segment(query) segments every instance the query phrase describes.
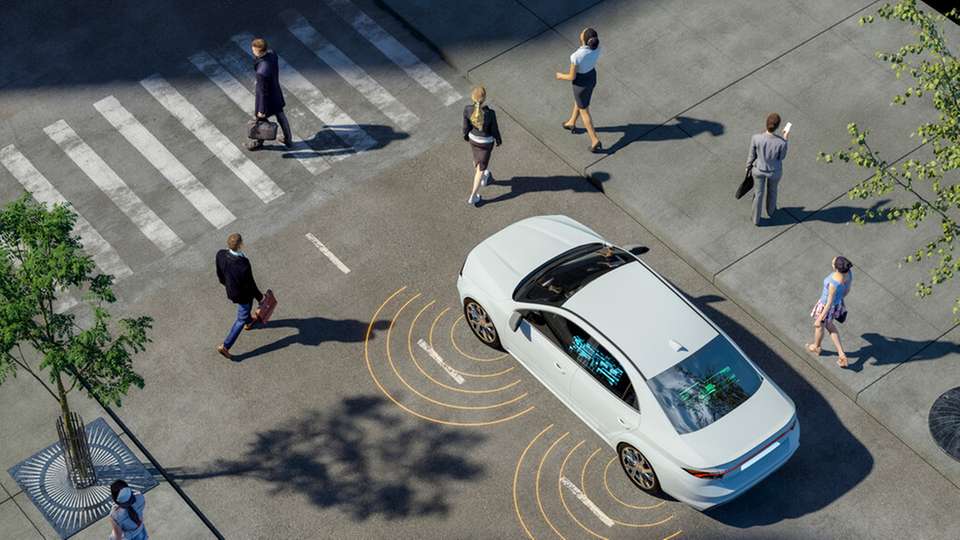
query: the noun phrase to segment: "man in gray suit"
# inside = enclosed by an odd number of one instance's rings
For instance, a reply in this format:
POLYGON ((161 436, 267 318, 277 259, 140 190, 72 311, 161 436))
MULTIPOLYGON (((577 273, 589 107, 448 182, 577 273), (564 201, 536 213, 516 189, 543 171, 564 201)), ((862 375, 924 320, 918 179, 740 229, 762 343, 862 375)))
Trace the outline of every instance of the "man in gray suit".
POLYGON ((771 113, 766 120, 766 131, 752 136, 746 170, 751 171, 755 182, 755 191, 752 210, 753 223, 759 226, 761 209, 761 205, 765 206, 767 218, 771 218, 776 209, 778 186, 779 181, 782 175, 782 161, 786 156, 788 148, 787 140, 789 133, 790 124, 783 130, 782 135, 778 135, 773 132, 780 126, 781 118, 777 113, 771 113))

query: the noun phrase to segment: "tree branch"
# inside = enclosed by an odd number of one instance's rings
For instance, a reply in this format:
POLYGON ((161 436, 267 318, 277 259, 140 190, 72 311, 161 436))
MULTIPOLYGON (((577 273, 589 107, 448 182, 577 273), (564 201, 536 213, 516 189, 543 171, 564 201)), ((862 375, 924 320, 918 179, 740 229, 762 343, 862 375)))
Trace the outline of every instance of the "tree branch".
POLYGON ((14 356, 10 356, 18 365, 24 369, 35 379, 40 383, 43 387, 55 400, 59 401, 58 397, 50 388, 30 367, 23 354, 21 346, 17 343, 17 349, 21 359, 17 360, 14 356))

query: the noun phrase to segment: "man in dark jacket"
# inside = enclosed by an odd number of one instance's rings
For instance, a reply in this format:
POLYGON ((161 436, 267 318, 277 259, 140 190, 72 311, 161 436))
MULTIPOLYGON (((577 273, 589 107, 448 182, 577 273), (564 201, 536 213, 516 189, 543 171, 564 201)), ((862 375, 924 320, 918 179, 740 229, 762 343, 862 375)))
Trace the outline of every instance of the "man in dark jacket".
MULTIPOLYGON (((267 42, 262 38, 257 38, 251 41, 251 48, 255 57, 256 85, 255 112, 257 118, 265 119, 272 116, 276 117, 282 131, 282 136, 277 139, 288 148, 294 146, 288 121, 283 110, 285 103, 279 81, 278 56, 272 51, 268 50, 267 42)), ((247 148, 253 152, 263 147, 263 140, 254 140, 247 143, 247 148)))
POLYGON ((216 255, 216 263, 217 275, 220 282, 226 289, 227 297, 238 305, 237 312, 237 318, 223 343, 217 347, 217 351, 226 358, 232 359, 229 349, 233 346, 243 329, 250 329, 253 324, 257 322, 257 318, 251 316, 252 303, 255 298, 259 303, 263 297, 253 277, 251 264, 242 251, 243 244, 241 234, 233 233, 228 236, 227 243, 228 249, 220 249, 216 255))

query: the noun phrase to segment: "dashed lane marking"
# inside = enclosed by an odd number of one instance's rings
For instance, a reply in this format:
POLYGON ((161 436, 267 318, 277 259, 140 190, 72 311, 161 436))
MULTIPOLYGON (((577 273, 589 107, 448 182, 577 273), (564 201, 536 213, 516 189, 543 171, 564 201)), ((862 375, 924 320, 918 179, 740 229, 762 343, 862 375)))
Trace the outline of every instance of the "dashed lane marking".
MULTIPOLYGON (((511 366, 503 370, 494 373, 484 374, 471 373, 461 369, 456 369, 457 372, 462 375, 467 377, 482 378, 490 378, 502 375, 514 370, 516 366, 511 366)), ((432 348, 433 346, 433 336, 435 328, 440 320, 451 308, 447 307, 442 310, 435 318, 430 327, 428 338, 428 342, 432 348)))
POLYGON ((561 464, 558 474, 558 491, 561 502, 568 515, 585 531, 597 538, 601 540, 607 540, 607 538, 595 532, 583 524, 570 509, 566 501, 563 490, 563 480, 566 479, 564 473, 566 465, 572 456, 586 441, 582 440, 569 451, 561 464))
POLYGON ((263 171, 243 154, 239 149, 172 86, 157 73, 139 82, 142 86, 189 131, 195 135, 211 152, 240 179, 266 204, 284 194, 283 190, 263 171))
POLYGON ((305 237, 312 242, 322 254, 326 256, 338 269, 345 274, 350 273, 350 269, 335 255, 318 239, 311 233, 306 233, 305 237))
POLYGON ((436 73, 407 48, 365 13, 348 0, 327 0, 327 4, 355 29, 360 34, 424 88, 443 100, 444 105, 448 106, 462 99, 459 93, 445 80, 436 73))
POLYGON ((464 379, 459 373, 446 363, 443 359, 422 337, 417 343, 445 372, 459 384, 463 385, 464 379))
POLYGON ((163 252, 169 254, 183 246, 183 242, 166 223, 137 196, 117 174, 63 119, 44 128, 45 133, 62 148, 67 155, 113 202, 141 231, 149 239, 163 252))
POLYGON ((342 78, 399 127, 408 130, 419 122, 419 118, 402 104, 388 91, 321 34, 301 15, 294 10, 286 10, 279 15, 292 34, 322 61, 335 70, 342 78))
POLYGON ((610 518, 601 510, 571 481, 567 477, 562 476, 559 481, 598 518, 608 527, 612 527, 614 525, 614 521, 610 518))
MULTIPOLYGON (((232 75, 226 69, 233 67, 235 71, 245 70, 251 72, 249 64, 235 67, 229 64, 239 59, 234 55, 226 55, 219 61, 207 52, 202 50, 189 57, 191 63, 227 95, 230 100, 246 115, 252 115, 255 102, 254 95, 249 91, 232 75)), ((303 135, 299 132, 295 132, 297 135, 290 153, 305 168, 313 175, 317 175, 331 168, 305 141, 303 135)), ((288 106, 286 111, 288 117, 295 116, 302 116, 302 112, 295 115, 293 110, 300 108, 288 106)), ((300 127, 304 124, 298 124, 295 119, 293 125, 300 127)))
MULTIPOLYGON (((355 152, 359 153, 376 146, 376 141, 368 134, 345 112, 338 105, 328 98, 312 83, 297 70, 286 62, 283 57, 277 55, 279 68, 283 75, 281 84, 285 87, 335 134, 352 147, 355 152)), ((253 35, 247 32, 234 35, 231 39, 239 48, 252 56, 250 45, 253 35)), ((339 160, 349 157, 350 153, 330 155, 330 160, 339 160)))
MULTIPOLYGON (((0 150, 0 161, 4 166, 37 201, 50 205, 59 204, 66 205, 70 204, 52 184, 34 167, 32 163, 11 144, 0 150)), ((81 238, 84 249, 90 253, 94 261, 103 272, 114 276, 119 279, 133 275, 132 270, 122 260, 114 249, 92 226, 80 213, 73 209, 77 216, 74 230, 81 238)))
POLYGON ((565 540, 565 538, 556 528, 546 513, 544 509, 540 495, 540 479, 543 466, 548 456, 556 446, 560 442, 570 434, 566 432, 553 442, 541 458, 541 459, 537 468, 535 480, 535 489, 537 505, 542 516, 550 528, 563 540, 565 540))
POLYGON ((109 96, 93 104, 95 108, 126 138, 128 142, 142 154, 213 226, 219 229, 235 220, 234 214, 228 209, 150 132, 113 96, 109 96))

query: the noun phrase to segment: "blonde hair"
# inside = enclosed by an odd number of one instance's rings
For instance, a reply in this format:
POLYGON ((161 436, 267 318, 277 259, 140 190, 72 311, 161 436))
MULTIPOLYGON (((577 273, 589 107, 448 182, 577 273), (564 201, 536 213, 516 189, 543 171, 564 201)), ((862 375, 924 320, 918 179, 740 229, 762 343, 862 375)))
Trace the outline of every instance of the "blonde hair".
POLYGON ((471 99, 474 105, 474 110, 470 117, 471 124, 478 129, 482 129, 483 125, 484 115, 482 105, 486 97, 486 92, 484 86, 476 86, 471 93, 471 99))
POLYGON ((265 51, 268 47, 266 40, 262 38, 254 38, 251 43, 252 48, 256 49, 259 51, 265 51))

